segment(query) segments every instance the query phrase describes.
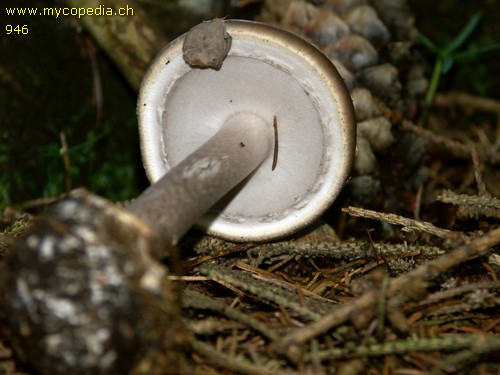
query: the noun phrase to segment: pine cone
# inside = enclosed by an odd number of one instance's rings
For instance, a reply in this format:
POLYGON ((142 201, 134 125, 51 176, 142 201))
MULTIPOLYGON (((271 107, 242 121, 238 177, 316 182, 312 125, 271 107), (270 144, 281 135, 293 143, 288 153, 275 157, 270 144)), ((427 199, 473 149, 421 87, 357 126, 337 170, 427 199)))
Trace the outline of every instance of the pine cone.
POLYGON ((345 81, 352 97, 358 123, 357 134, 357 151, 350 191, 352 200, 366 205, 373 204, 381 194, 381 186, 395 183, 403 190, 413 190, 425 180, 423 170, 424 150, 410 155, 396 143, 400 141, 413 142, 414 137, 401 137, 393 130, 390 113, 396 112, 411 120, 415 115, 418 101, 426 91, 428 82, 424 75, 424 68, 414 48, 417 34, 413 17, 405 0, 328 0, 307 2, 303 0, 265 0, 259 20, 271 23, 299 34, 320 48, 334 64, 345 81), (420 166, 410 172, 404 168, 407 164, 420 166), (401 181, 402 173, 406 173, 405 181, 401 181), (404 153, 396 156, 395 152, 404 153))

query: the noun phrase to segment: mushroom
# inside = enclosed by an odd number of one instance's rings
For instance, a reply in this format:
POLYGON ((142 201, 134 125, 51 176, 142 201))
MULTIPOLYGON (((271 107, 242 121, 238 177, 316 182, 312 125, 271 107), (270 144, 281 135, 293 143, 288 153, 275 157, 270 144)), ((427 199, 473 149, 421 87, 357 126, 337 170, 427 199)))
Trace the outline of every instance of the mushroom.
POLYGON ((148 176, 155 183, 129 205, 128 212, 102 199, 81 191, 73 192, 27 232, 6 259, 0 273, 0 324, 9 330, 18 355, 43 374, 92 373, 106 374, 125 373, 183 373, 184 361, 182 345, 188 338, 180 318, 177 293, 165 276, 166 271, 159 262, 166 244, 175 244, 202 214, 210 210, 197 224, 212 234, 236 241, 265 241, 289 234, 305 226, 321 214, 336 197, 348 176, 354 154, 355 126, 352 104, 344 84, 331 62, 314 47, 295 35, 262 24, 237 21, 215 23, 221 48, 192 60, 215 68, 191 68, 182 52, 185 35, 171 43, 157 57, 142 84, 138 107, 143 157, 148 176), (150 334, 160 324, 161 332, 150 334))
POLYGON ((338 195, 349 175, 355 148, 355 123, 352 102, 343 80, 331 62, 315 47, 296 35, 258 22, 213 20, 213 24, 203 22, 204 34, 195 29, 170 43, 155 59, 142 82, 138 102, 138 113, 143 161, 148 177, 153 184, 145 192, 129 205, 128 209, 150 225, 156 234, 174 245, 194 223, 209 234, 233 241, 268 241, 291 234, 309 224, 322 214, 338 195), (182 50, 193 52, 191 33, 201 34, 202 51, 206 49, 206 40, 214 38, 215 45, 221 45, 221 56, 208 57, 206 68, 200 63, 201 57, 196 57, 197 65, 192 67, 182 50))

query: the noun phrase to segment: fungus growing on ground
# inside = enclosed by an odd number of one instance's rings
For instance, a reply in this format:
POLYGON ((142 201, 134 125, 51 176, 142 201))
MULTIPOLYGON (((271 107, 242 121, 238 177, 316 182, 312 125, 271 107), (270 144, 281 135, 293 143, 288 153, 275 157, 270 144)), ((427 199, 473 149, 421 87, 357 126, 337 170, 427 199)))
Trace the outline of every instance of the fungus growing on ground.
POLYGON ((328 59, 314 47, 293 34, 263 24, 225 20, 223 33, 217 20, 217 35, 224 39, 221 51, 194 60, 219 69, 192 67, 185 62, 182 50, 185 35, 171 43, 157 56, 142 85, 138 106, 143 157, 148 176, 155 183, 128 206, 128 213, 105 200, 80 190, 55 205, 50 215, 38 221, 7 255, 0 272, 0 319, 19 357, 42 374, 136 374, 183 373, 185 362, 181 351, 187 333, 179 319, 179 300, 167 278, 165 269, 158 259, 165 255, 167 245, 173 245, 208 210, 197 224, 212 234, 236 241, 266 241, 290 234, 317 219, 337 196, 348 176, 354 154, 355 130, 352 103, 342 79, 328 59))

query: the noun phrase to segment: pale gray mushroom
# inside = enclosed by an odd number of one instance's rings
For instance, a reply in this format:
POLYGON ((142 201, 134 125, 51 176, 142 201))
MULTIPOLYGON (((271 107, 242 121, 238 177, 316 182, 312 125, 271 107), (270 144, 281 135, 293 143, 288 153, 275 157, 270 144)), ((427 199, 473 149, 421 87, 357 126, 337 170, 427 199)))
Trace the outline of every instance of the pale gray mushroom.
POLYGON ((183 53, 184 35, 172 42, 158 55, 143 80, 138 101, 138 113, 143 161, 148 177, 153 185, 129 205, 129 209, 151 226, 156 233, 175 244, 193 224, 213 235, 232 241, 267 241, 291 234, 309 224, 321 215, 337 197, 349 175, 355 150, 355 119, 351 99, 344 83, 334 66, 318 49, 294 34, 260 23, 244 21, 224 21, 225 33, 220 33, 220 20, 217 20, 218 32, 231 42, 229 51, 223 51, 224 59, 219 69, 193 67, 186 63, 183 53))
POLYGON ((9 331, 17 355, 42 374, 88 374, 147 373, 154 365, 164 374, 185 373, 184 342, 188 339, 180 315, 179 297, 165 275, 165 269, 153 259, 163 256, 165 241, 175 243, 204 212, 214 208, 197 223, 211 233, 233 240, 262 241, 289 234, 311 222, 323 212, 338 194, 349 174, 355 146, 355 123, 351 100, 339 75, 331 63, 314 47, 296 36, 265 25, 243 22, 226 22, 228 36, 217 21, 218 32, 224 40, 213 64, 211 55, 195 59, 197 64, 205 59, 217 69, 194 69, 184 61, 182 50, 184 37, 177 39, 162 51, 145 77, 140 93, 138 108, 143 156, 148 175, 154 184, 128 206, 142 221, 102 199, 76 190, 53 208, 50 215, 40 220, 18 241, 15 251, 9 252, 0 275, 0 319, 9 331), (274 136, 277 127, 279 146, 274 136), (219 69, 218 59, 225 56, 219 69), (156 326, 163 329, 151 334, 156 326), (229 37, 232 41, 228 52, 229 37))

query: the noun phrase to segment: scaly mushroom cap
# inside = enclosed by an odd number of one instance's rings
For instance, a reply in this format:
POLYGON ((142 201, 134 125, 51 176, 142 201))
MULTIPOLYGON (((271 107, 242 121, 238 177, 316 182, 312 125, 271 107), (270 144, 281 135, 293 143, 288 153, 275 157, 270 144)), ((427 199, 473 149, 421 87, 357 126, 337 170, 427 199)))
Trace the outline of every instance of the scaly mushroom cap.
POLYGON ((337 196, 349 175, 355 148, 355 120, 351 99, 344 83, 334 66, 318 49, 294 34, 261 23, 242 21, 225 21, 226 31, 232 39, 229 53, 218 70, 193 68, 184 61, 182 50, 185 35, 170 43, 157 57, 143 80, 138 103, 138 112, 143 160, 150 181, 155 182, 215 134, 234 115, 242 113, 261 118, 277 128, 277 162, 273 171, 273 153, 248 177, 219 202, 197 223, 210 234, 234 241, 267 241, 293 233, 309 224, 324 212, 337 196))

